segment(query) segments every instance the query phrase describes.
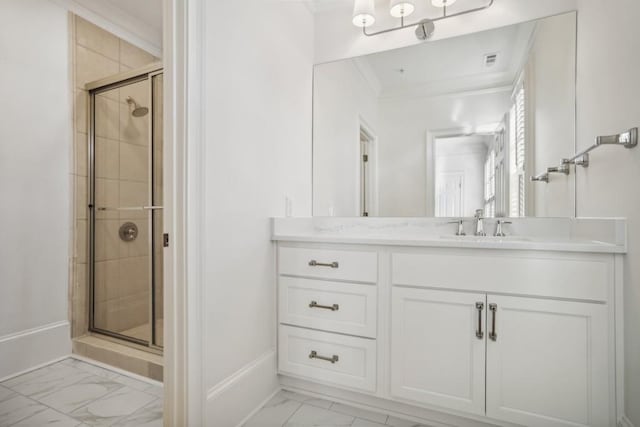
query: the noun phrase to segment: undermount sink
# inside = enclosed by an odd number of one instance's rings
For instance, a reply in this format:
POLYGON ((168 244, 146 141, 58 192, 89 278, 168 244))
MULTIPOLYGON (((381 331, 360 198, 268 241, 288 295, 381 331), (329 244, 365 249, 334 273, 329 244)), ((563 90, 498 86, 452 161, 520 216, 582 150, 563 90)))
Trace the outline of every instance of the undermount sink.
POLYGON ((533 240, 527 237, 521 236, 505 236, 501 237, 495 236, 483 236, 467 235, 463 236, 451 235, 446 236, 440 236, 441 239, 446 240, 462 241, 473 242, 494 242, 498 243, 503 242, 530 242, 533 240))

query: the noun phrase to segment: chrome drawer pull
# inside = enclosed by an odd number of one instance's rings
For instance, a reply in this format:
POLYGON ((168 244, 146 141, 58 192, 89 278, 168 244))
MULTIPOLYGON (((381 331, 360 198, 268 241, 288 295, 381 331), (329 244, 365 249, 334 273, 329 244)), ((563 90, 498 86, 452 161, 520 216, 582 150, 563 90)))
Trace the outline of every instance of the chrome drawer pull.
POLYGON ((489 338, 493 341, 497 341, 496 324, 496 319, 497 305, 495 304, 489 304, 489 309, 492 313, 492 330, 489 334, 489 338))
POLYGON ((316 266, 323 267, 330 267, 335 269, 339 268, 339 264, 338 262, 324 263, 320 263, 315 260, 310 260, 308 264, 309 266, 316 267, 316 266))
POLYGON ((476 337, 479 339, 483 339, 484 335, 482 328, 482 315, 484 307, 484 303, 480 302, 476 302, 475 306, 478 311, 478 328, 476 332, 476 337))
POLYGON ((312 359, 317 359, 326 361, 330 362, 334 364, 339 361, 339 356, 337 355, 333 355, 333 356, 329 358, 330 357, 319 356, 316 351, 311 351, 310 355, 309 353, 309 358, 312 359))
POLYGON ((309 305, 310 308, 316 308, 325 309, 333 311, 337 311, 339 310, 339 306, 338 304, 334 304, 330 306, 324 305, 320 305, 315 301, 311 301, 309 305))

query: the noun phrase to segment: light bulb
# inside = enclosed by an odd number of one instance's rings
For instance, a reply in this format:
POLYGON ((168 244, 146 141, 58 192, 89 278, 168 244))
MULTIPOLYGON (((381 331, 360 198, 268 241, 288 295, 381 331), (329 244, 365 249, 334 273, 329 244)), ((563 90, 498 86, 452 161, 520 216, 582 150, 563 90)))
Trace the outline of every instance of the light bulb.
POLYGON ((375 20, 375 11, 374 0, 355 0, 354 4, 353 19, 353 24, 358 27, 368 27, 374 24, 375 20))
POLYGON ((391 16, 396 17, 394 18, 406 17, 412 14, 415 10, 415 6, 412 1, 404 0, 390 0, 390 12, 391 16))

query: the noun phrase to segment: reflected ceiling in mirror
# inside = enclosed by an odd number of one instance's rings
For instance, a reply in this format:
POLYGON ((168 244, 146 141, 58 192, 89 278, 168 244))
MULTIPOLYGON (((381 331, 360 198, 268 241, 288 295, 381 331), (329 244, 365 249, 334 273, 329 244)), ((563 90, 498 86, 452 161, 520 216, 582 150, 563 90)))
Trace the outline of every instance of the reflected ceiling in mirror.
POLYGON ((313 211, 315 216, 468 217, 480 209, 488 216, 573 216, 575 205, 575 176, 562 176, 553 186, 529 180, 538 167, 545 167, 573 154, 575 147, 575 81, 576 15, 570 13, 497 29, 329 63, 316 65, 314 74, 313 211))

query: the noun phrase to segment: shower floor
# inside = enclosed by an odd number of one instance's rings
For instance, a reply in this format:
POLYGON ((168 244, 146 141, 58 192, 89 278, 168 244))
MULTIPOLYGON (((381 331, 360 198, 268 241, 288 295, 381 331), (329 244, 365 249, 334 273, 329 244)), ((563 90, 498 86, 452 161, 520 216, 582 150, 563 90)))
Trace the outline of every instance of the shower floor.
MULTIPOLYGON (((150 328, 150 323, 146 323, 130 329, 121 331, 120 334, 142 340, 148 341, 151 333, 150 328)), ((163 334, 164 330, 163 323, 163 319, 157 319, 156 322, 156 335, 158 339, 156 344, 159 346, 163 346, 163 334)))

